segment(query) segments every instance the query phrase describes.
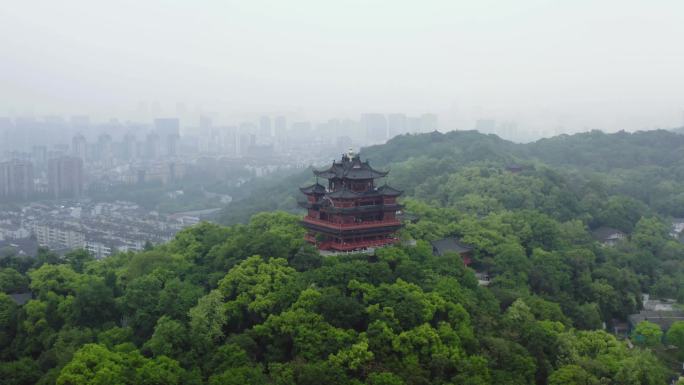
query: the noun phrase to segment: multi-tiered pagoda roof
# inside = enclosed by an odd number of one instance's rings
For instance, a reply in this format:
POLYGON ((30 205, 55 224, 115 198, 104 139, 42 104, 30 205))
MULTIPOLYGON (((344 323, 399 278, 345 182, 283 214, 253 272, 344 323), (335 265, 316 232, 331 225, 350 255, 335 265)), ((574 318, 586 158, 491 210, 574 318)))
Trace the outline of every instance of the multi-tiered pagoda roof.
POLYGON ((299 204, 308 210, 301 224, 308 229, 307 239, 322 249, 329 249, 341 251, 351 251, 390 244, 397 241, 393 234, 402 226, 395 215, 403 207, 395 200, 403 192, 385 184, 376 188, 375 180, 386 176, 389 172, 374 170, 367 161, 361 161, 360 157, 351 152, 343 155, 341 161, 334 161, 328 169, 314 171, 318 182, 300 189, 308 198, 299 204), (327 179, 327 187, 319 183, 318 178, 327 179))
POLYGON ((361 180, 374 179, 384 177, 389 173, 386 171, 377 171, 370 166, 368 161, 362 162, 359 156, 345 154, 343 157, 341 162, 333 161, 333 164, 328 169, 322 170, 314 170, 314 174, 318 177, 329 179, 340 179, 361 180))

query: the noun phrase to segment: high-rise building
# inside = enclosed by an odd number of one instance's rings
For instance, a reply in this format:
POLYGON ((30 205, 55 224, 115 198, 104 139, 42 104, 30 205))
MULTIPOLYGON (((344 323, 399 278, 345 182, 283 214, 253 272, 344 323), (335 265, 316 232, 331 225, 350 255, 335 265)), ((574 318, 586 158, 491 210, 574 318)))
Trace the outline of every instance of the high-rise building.
POLYGON ((163 155, 170 156, 175 156, 177 153, 177 144, 180 137, 180 130, 179 119, 175 118, 158 118, 154 120, 155 132, 158 134, 162 144, 163 155))
POLYGON ((208 147, 210 152, 215 153, 220 153, 231 156, 237 155, 237 146, 238 142, 237 135, 237 127, 233 126, 226 126, 222 127, 217 127, 212 130, 211 142, 210 142, 208 147))
POLYGON ((349 135, 353 139, 357 141, 363 141, 366 135, 365 129, 360 122, 352 119, 343 119, 340 123, 340 131, 345 133, 349 135))
POLYGON ((324 170, 314 170, 317 180, 315 184, 300 189, 307 197, 305 202, 299 202, 308 212, 301 222, 307 232, 305 236, 306 241, 317 246, 321 250, 339 251, 346 252, 378 247, 393 244, 399 241, 396 232, 403 226, 396 215, 404 207, 395 200, 402 192, 387 185, 377 186, 377 179, 385 177, 388 172, 373 169, 367 161, 361 161, 360 157, 350 150, 348 154, 343 154, 341 162, 333 161, 332 166, 324 170), (327 179, 327 186, 320 184, 318 178, 327 179))
POLYGON ((10 137, 10 133, 13 127, 13 123, 9 118, 5 117, 0 117, 0 160, 2 157, 4 152, 9 150, 11 148, 10 137))
POLYGON ((158 159, 161 155, 161 143, 160 136, 155 132, 151 132, 146 136, 145 145, 145 157, 149 159, 158 159))
POLYGON ((351 138, 350 137, 345 135, 346 136, 340 136, 336 138, 335 143, 336 148, 341 149, 347 149, 352 147, 353 146, 353 142, 351 138))
POLYGON ((287 130, 287 120, 285 116, 277 116, 274 121, 274 129, 273 136, 280 136, 284 135, 287 130))
POLYGON ((166 156, 176 156, 178 152, 178 145, 179 137, 177 136, 167 136, 164 141, 164 152, 166 156))
POLYGON ((475 130, 476 130, 481 133, 488 134, 495 133, 496 129, 496 120, 492 119, 478 119, 476 122, 475 126, 475 130))
POLYGON ((82 134, 78 133, 72 139, 72 143, 71 152, 73 156, 79 158, 83 161, 85 161, 87 156, 87 140, 82 134))
POLYGON ((387 120, 384 114, 374 113, 368 113, 362 115, 361 120, 362 125, 365 129, 366 133, 366 139, 373 143, 380 143, 384 142, 388 139, 387 120))
POLYGON ((420 119, 421 121, 421 132, 432 132, 438 130, 438 118, 436 114, 430 113, 426 113, 421 115, 420 119))
POLYGON ((46 165, 47 161, 47 156, 48 150, 46 146, 42 145, 36 145, 32 147, 31 154, 31 158, 35 166, 39 169, 44 169, 46 165))
POLYGON ((24 160, 14 160, 0 163, 0 196, 7 197, 21 198, 26 199, 34 192, 34 176, 32 163, 24 160))
POLYGON ((388 126, 389 134, 390 138, 399 135, 401 135, 407 132, 407 118, 405 114, 398 113, 388 114, 388 126))
POLYGON ((250 151, 250 149, 256 145, 256 135, 249 133, 242 133, 237 136, 238 142, 236 146, 237 154, 239 156, 246 156, 250 151))
POLYGON ((407 132, 412 133, 420 133, 421 131, 421 119, 418 117, 408 117, 407 120, 407 132))
POLYGON ((64 156, 52 159, 48 162, 48 189, 50 193, 55 199, 66 198, 77 198, 82 196, 84 185, 83 162, 80 158, 67 156, 64 156))
POLYGON ((260 119, 258 136, 262 138, 267 137, 271 137, 272 135, 272 131, 271 118, 267 116, 262 116, 260 119))
POLYGON ((179 136, 179 118, 156 118, 154 122, 155 131, 161 135, 172 135, 179 136))
POLYGON ((199 121, 199 133, 203 136, 208 135, 211 133, 212 129, 212 121, 211 117, 205 115, 201 115, 199 121))
POLYGON ((122 144, 122 155, 124 159, 129 160, 137 159, 138 155, 137 142, 135 134, 131 132, 127 132, 124 136, 122 144))
POLYGON ((110 135, 106 133, 103 133, 98 136, 97 146, 96 146, 98 154, 97 155, 97 159, 104 162, 109 162, 112 160, 114 151, 113 150, 113 141, 110 135))

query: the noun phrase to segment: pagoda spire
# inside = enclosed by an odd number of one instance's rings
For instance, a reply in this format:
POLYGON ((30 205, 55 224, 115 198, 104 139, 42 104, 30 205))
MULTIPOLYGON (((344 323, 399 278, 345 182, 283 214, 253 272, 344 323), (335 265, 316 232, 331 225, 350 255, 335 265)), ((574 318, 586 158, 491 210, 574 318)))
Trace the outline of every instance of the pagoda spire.
POLYGON ((320 249, 345 252, 356 251, 388 245, 398 242, 395 232, 403 226, 397 217, 403 206, 396 201, 403 192, 390 187, 386 183, 378 188, 375 180, 385 177, 388 172, 374 170, 369 164, 368 160, 364 161, 350 148, 348 152, 342 154, 341 162, 336 162, 327 170, 314 170, 317 184, 299 189, 306 196, 306 200, 298 203, 308 211, 301 223, 307 230, 306 240, 320 249), (328 188, 323 188, 319 183, 319 177, 328 180, 328 188))

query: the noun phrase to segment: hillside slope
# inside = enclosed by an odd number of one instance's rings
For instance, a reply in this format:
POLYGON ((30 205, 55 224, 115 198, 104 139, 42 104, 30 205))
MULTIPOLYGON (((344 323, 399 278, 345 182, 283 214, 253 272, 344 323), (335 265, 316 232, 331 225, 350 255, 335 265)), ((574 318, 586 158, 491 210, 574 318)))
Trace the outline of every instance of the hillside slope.
MULTIPOLYGON (((508 384, 518 385, 621 384, 661 385, 678 369, 684 353, 684 322, 674 325, 665 336, 656 324, 643 321, 631 332, 633 346, 604 330, 640 310, 642 294, 684 301, 684 244, 670 236, 666 214, 681 192, 678 156, 651 150, 662 141, 674 141, 668 148, 678 152, 677 139, 661 132, 616 136, 593 133, 528 145, 513 144, 492 136, 466 132, 399 137, 382 146, 363 149, 375 166, 392 168, 391 183, 406 190, 406 211, 415 215, 398 234, 404 242, 368 255, 322 256, 305 242, 299 216, 281 212, 259 212, 246 223, 225 227, 205 222, 181 232, 170 242, 139 253, 127 252, 98 261, 83 250, 61 256, 42 249, 37 258, 0 254, 0 382, 10 378, 10 383, 71 385, 109 383, 124 384, 349 385, 508 384), (472 268, 492 276, 488 286, 479 286, 472 269, 465 267, 459 254, 433 255, 430 240, 453 236, 472 247, 472 268), (626 162, 604 171, 592 161, 619 153, 620 148, 644 151, 645 165, 626 162), (590 234, 594 226, 612 226, 629 234, 613 247, 602 247, 590 234), (577 161, 556 165, 554 149, 561 140, 575 140, 577 161), (34 298, 18 306, 10 295, 30 290, 34 298), (516 162, 522 169, 512 173, 506 166, 516 162)), ((295 201, 297 186, 312 177, 308 170, 253 184, 250 197, 237 203, 245 216, 260 205, 280 205, 295 201)))
MULTIPOLYGON (((517 144, 501 139, 494 135, 485 135, 472 131, 457 131, 444 134, 436 132, 426 134, 397 136, 385 144, 363 148, 360 154, 376 167, 390 169, 389 183, 406 191, 406 196, 427 200, 436 204, 463 206, 468 199, 485 199, 496 205, 509 208, 524 207, 536 207, 560 218, 569 217, 561 205, 569 206, 573 211, 583 198, 606 202, 610 196, 622 196, 638 201, 633 204, 649 206, 657 213, 668 216, 684 216, 684 145, 684 136, 663 130, 646 132, 605 134, 597 131, 572 135, 564 135, 527 144, 517 144), (510 183, 530 184, 537 187, 538 198, 515 196, 518 189, 510 183), (523 165, 526 180, 512 179, 504 171, 508 165, 523 165), (482 172, 482 178, 472 179, 472 165, 482 172), (492 192, 491 183, 498 185, 506 191, 492 192), (496 181, 481 181, 485 174, 496 181), (540 197, 551 194, 550 199, 540 197)), ((275 178, 259 182, 257 187, 250 185, 244 186, 245 198, 235 202, 221 212, 218 221, 225 224, 244 223, 254 213, 266 210, 279 209, 294 213, 299 211, 296 205, 299 194, 297 187, 314 180, 309 169, 285 178, 275 178)), ((593 219, 583 216, 588 224, 593 219)), ((603 223, 591 222, 597 226, 603 223)))

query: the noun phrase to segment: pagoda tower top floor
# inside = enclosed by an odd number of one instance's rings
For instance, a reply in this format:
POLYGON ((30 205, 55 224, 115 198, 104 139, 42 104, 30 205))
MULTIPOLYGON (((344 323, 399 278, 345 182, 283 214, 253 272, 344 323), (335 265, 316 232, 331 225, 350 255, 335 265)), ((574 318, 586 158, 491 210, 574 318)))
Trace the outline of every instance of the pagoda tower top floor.
MULTIPOLYGON (((327 188, 317 183, 302 189, 302 193, 323 193, 323 190, 328 193, 336 192, 341 197, 353 198, 352 194, 365 193, 371 193, 376 192, 376 187, 375 179, 386 177, 389 171, 383 171, 377 170, 371 167, 368 161, 362 161, 359 155, 351 152, 343 154, 340 161, 333 161, 332 165, 326 169, 320 170, 314 170, 314 174, 317 178, 328 179, 327 188)), ((394 192, 399 190, 392 189, 394 192)))
POLYGON ((352 251, 372 247, 377 247, 398 242, 395 233, 402 225, 397 217, 402 207, 395 199, 403 192, 385 184, 376 188, 375 180, 386 176, 389 172, 374 170, 367 161, 361 161, 360 156, 351 153, 342 155, 341 161, 334 161, 330 167, 324 170, 314 170, 317 180, 315 184, 300 188, 301 192, 307 196, 306 201, 298 203, 308 211, 301 223, 307 230, 306 239, 323 250, 352 251), (328 186, 318 183, 318 178, 328 179, 328 186))
POLYGON ((374 179, 384 177, 389 173, 386 171, 379 171, 374 169, 370 166, 368 161, 361 161, 360 155, 351 153, 342 155, 341 161, 333 161, 332 165, 328 168, 323 170, 314 170, 314 174, 318 177, 330 180, 335 179, 363 180, 374 179))

